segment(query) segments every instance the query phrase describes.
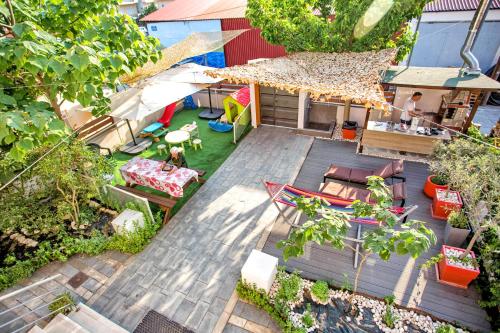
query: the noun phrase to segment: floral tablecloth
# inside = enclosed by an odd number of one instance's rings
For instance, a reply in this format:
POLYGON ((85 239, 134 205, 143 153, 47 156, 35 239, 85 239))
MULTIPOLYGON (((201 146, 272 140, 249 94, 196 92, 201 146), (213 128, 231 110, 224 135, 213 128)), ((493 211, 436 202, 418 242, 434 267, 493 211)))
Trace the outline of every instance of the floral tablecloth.
POLYGON ((194 177, 197 181, 198 174, 196 171, 185 168, 178 168, 174 167, 174 171, 172 172, 163 171, 162 169, 166 162, 147 159, 139 157, 135 157, 120 168, 120 172, 124 180, 129 184, 135 184, 152 188, 166 193, 175 197, 183 197, 183 187, 194 177))

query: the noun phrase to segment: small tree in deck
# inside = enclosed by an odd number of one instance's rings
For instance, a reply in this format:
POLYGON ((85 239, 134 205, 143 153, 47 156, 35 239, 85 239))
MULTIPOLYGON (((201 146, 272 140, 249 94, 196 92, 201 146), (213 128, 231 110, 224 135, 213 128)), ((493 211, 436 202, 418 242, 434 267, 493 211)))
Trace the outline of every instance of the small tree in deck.
MULTIPOLYGON (((357 290, 359 278, 363 267, 366 261, 371 255, 376 254, 385 261, 389 260, 392 254, 404 255, 409 254, 414 258, 418 257, 436 243, 436 237, 433 231, 427 228, 423 222, 413 220, 406 223, 397 228, 398 218, 389 210, 392 206, 392 201, 390 193, 382 178, 375 176, 369 176, 368 187, 372 193, 371 198, 375 200, 375 205, 359 201, 355 201, 352 205, 355 217, 374 217, 378 223, 378 227, 364 231, 362 238, 364 252, 360 252, 361 260, 356 271, 351 302, 357 290)), ((335 248, 341 250, 345 248, 356 249, 351 245, 346 243, 346 238, 350 225, 349 221, 350 217, 345 213, 327 208, 325 202, 318 198, 309 199, 301 197, 296 200, 298 210, 306 214, 309 220, 291 232, 288 239, 282 241, 277 244, 278 248, 283 248, 283 255, 285 262, 291 257, 297 257, 303 255, 306 244, 311 241, 323 246, 327 241, 335 248)))

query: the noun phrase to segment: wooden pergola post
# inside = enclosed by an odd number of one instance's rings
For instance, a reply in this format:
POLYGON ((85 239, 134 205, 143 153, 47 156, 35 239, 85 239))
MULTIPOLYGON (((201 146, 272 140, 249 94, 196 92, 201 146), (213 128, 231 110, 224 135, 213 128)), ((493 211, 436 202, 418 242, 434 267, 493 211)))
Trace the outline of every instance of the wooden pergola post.
POLYGON ((365 121, 364 119, 363 129, 361 135, 360 141, 358 147, 358 153, 362 153, 363 149, 362 141, 363 137, 363 131, 367 129, 368 123, 370 116, 371 106, 369 109, 367 106, 366 110, 365 121))
POLYGON ((462 130, 463 133, 467 133, 468 130, 472 123, 474 117, 477 111, 477 110, 481 104, 482 99, 483 95, 483 91, 479 90, 474 92, 477 96, 471 111, 468 117, 467 118, 462 130))
POLYGON ((350 116, 351 103, 352 101, 353 100, 349 99, 345 101, 344 109, 343 120, 344 121, 348 121, 350 116))

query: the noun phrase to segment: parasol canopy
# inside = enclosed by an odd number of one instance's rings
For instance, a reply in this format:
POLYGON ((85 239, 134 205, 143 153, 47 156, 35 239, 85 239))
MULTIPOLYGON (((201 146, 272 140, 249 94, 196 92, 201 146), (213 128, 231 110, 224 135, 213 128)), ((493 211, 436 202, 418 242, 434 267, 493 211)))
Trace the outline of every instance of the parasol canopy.
POLYGON ((169 69, 146 80, 135 86, 111 96, 111 116, 128 120, 139 121, 171 104, 208 87, 212 84, 222 81, 222 79, 214 79, 204 74, 204 71, 213 69, 215 68, 193 64, 185 64, 175 68, 169 69))

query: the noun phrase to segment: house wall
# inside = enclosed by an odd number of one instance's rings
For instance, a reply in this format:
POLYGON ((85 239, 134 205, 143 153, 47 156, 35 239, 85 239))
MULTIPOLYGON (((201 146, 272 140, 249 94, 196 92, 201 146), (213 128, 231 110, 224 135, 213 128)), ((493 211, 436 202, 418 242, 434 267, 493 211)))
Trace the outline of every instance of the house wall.
POLYGON ((138 16, 137 1, 123 1, 119 6, 119 11, 120 13, 128 15, 134 18, 137 18, 138 16))
POLYGON ((221 25, 222 31, 245 29, 251 29, 224 45, 224 49, 226 66, 230 66, 246 64, 250 60, 262 58, 273 58, 283 56, 286 54, 284 47, 270 44, 263 39, 260 34, 260 29, 256 29, 251 26, 248 19, 244 18, 234 18, 230 19, 221 19, 221 25))
MULTIPOLYGON (((423 13, 418 31, 419 35, 418 40, 414 47, 413 53, 410 62, 410 66, 433 67, 461 67, 464 61, 460 56, 460 50, 465 40, 474 11, 463 11, 461 12, 455 12, 423 13)), ((500 10, 490 10, 486 19, 479 33, 473 48, 474 55, 478 58, 482 71, 485 72, 496 63, 498 55, 500 51, 500 10)), ((412 22, 413 29, 416 29, 416 21, 412 22)), ((406 64, 407 60, 402 63, 406 64)))
POLYGON ((221 31, 221 24, 220 20, 198 20, 196 21, 185 21, 163 22, 148 22, 146 23, 149 35, 158 38, 163 47, 168 47, 184 39, 194 32, 214 32, 221 31))

